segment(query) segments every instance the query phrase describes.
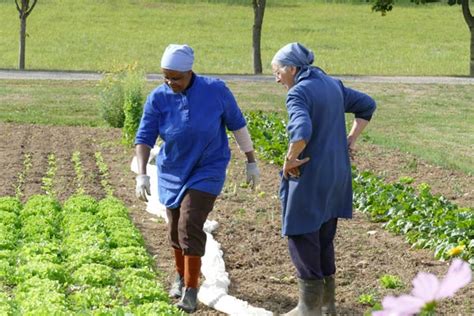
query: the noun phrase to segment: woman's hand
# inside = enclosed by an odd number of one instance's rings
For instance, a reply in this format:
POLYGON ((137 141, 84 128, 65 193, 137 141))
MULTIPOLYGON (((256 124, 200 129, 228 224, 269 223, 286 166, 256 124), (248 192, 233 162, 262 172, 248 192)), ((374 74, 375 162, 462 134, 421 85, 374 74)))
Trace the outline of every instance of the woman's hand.
POLYGON ((351 135, 350 134, 347 138, 348 148, 349 156, 352 161, 355 157, 356 150, 355 147, 355 137, 354 137, 351 135))
POLYGON ((252 189, 256 189, 259 183, 260 173, 259 169, 256 162, 247 162, 246 167, 246 183, 249 184, 252 189))
POLYGON ((293 177, 297 177, 296 178, 300 176, 300 172, 299 167, 300 166, 308 162, 311 159, 308 157, 305 158, 300 160, 301 159, 291 159, 287 158, 285 161, 283 168, 283 177, 287 180, 289 176, 293 177))

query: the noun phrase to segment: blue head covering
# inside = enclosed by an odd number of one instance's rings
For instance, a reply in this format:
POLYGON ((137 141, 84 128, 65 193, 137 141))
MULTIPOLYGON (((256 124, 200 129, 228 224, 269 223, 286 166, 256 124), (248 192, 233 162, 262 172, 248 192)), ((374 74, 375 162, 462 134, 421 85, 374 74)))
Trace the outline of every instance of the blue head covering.
POLYGON ((178 71, 188 71, 192 69, 194 58, 194 52, 192 48, 186 44, 182 45, 174 44, 170 44, 165 50, 162 57, 161 62, 161 68, 178 71))
POLYGON ((291 43, 286 45, 279 50, 275 55, 272 60, 272 64, 279 64, 283 66, 292 66, 301 67, 308 66, 312 64, 314 60, 314 56, 313 52, 305 47, 299 43, 291 43))

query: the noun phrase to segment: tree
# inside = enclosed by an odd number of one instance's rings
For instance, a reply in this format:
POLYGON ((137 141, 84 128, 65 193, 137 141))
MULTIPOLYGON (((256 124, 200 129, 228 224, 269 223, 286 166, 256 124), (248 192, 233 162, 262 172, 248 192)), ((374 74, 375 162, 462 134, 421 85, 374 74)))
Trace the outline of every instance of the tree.
POLYGON ((266 4, 266 0, 253 0, 254 17, 253 34, 253 52, 254 74, 262 74, 261 48, 261 35, 264 13, 266 4))
MULTIPOLYGON (((448 4, 451 5, 460 4, 462 7, 463 16, 470 31, 471 36, 470 47, 470 76, 474 78, 474 18, 470 10, 469 4, 469 0, 448 0, 448 4)), ((376 0, 371 10, 381 12, 382 15, 386 15, 387 12, 392 10, 394 2, 394 0, 376 0)), ((411 0, 418 4, 427 2, 427 0, 411 0)))
POLYGON ((25 59, 26 37, 26 22, 27 18, 30 14, 34 8, 38 0, 19 0, 15 0, 16 8, 19 13, 20 23, 20 37, 19 60, 19 69, 24 71, 25 67, 25 59), (20 5, 19 1, 21 1, 20 5))

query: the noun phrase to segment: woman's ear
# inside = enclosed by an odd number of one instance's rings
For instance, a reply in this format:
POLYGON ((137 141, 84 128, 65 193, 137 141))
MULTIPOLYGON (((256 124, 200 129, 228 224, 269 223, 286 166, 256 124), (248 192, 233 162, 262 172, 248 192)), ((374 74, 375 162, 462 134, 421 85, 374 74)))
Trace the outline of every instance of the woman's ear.
POLYGON ((292 75, 293 76, 295 76, 296 75, 298 71, 298 67, 294 66, 290 66, 289 68, 290 72, 292 75))

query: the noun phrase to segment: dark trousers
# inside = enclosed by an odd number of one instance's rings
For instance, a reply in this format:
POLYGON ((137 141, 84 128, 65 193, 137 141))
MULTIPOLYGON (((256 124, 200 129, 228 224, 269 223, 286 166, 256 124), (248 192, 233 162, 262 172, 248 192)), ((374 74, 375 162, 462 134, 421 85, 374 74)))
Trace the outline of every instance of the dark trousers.
POLYGON ((181 203, 180 207, 173 209, 167 209, 168 225, 168 236, 170 243, 173 248, 183 250, 184 255, 197 256, 203 256, 205 252, 206 236, 203 227, 208 215, 212 210, 217 196, 197 190, 191 189, 187 190, 181 203))
POLYGON ((337 218, 330 220, 322 225, 318 231, 301 235, 288 236, 288 244, 290 256, 297 271, 298 278, 306 280, 322 279, 324 277, 334 274, 336 270, 335 262, 334 241, 337 225, 337 218))

